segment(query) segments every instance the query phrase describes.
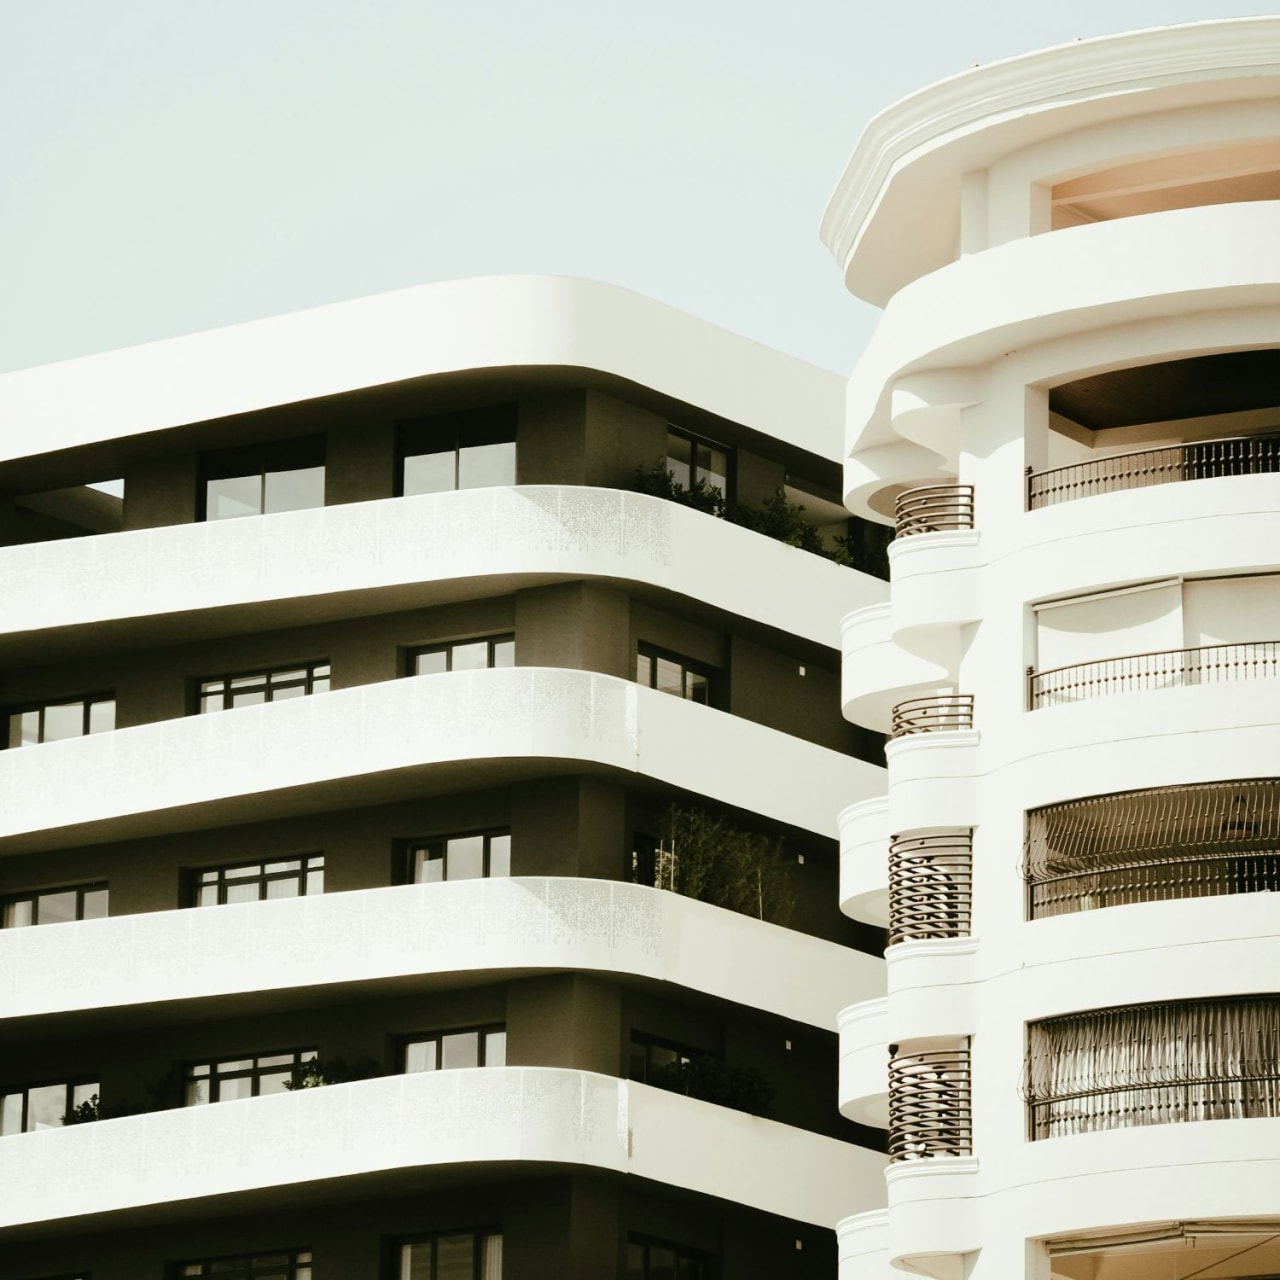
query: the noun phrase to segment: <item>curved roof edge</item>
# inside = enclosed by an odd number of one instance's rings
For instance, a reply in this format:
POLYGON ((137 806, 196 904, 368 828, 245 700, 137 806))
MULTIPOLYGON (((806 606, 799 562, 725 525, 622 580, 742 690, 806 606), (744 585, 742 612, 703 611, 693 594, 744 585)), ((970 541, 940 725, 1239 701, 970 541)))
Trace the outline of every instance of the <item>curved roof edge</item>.
MULTIPOLYGON (((1071 104, 1092 97, 1121 95, 1187 81, 1229 78, 1251 68, 1265 68, 1269 74, 1280 74, 1280 15, 1207 21, 1149 29, 1076 41, 966 70, 911 94, 878 113, 865 127, 827 204, 820 226, 820 237, 840 265, 852 290, 882 306, 882 291, 869 287, 865 293, 855 276, 853 260, 868 222, 873 218, 894 173, 914 154, 944 144, 949 135, 980 132, 1018 114, 1071 104)), ((1136 101, 1125 108, 1127 114, 1145 109, 1136 101)))
POLYGON ((425 285, 0 375, 0 462, 432 375, 508 368, 575 367, 626 379, 833 461, 842 456, 843 378, 620 287, 583 279, 527 275, 476 278, 425 285))

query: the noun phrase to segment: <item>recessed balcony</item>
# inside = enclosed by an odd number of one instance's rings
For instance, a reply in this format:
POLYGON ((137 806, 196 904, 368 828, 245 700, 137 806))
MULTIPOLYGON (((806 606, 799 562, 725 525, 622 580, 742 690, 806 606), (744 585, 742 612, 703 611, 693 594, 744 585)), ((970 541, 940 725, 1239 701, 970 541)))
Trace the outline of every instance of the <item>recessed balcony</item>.
POLYGON ((1030 710, 1079 702, 1111 695, 1181 687, 1222 684, 1273 678, 1280 674, 1280 641, 1268 640, 1152 652, 1074 664, 1042 671, 1028 668, 1028 694, 1030 710))
POLYGON ((972 1083, 968 1041, 943 1047, 899 1051, 898 1045, 889 1046, 889 1158, 891 1163, 946 1157, 962 1157, 972 1155, 972 1083))
POLYGON ((916 940, 967 937, 971 930, 973 861, 971 827, 951 832, 892 837, 889 847, 889 945, 916 940))

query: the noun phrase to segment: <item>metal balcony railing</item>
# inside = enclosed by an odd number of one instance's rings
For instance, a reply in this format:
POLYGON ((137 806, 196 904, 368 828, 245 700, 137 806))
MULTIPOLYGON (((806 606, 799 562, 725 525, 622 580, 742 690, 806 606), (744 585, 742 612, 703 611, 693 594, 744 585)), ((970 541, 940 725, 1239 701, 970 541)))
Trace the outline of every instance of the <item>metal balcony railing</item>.
POLYGON ((889 1079, 889 1130, 888 1149, 890 1162, 972 1154, 971 1083, 970 1056, 968 1046, 903 1054, 895 1053, 897 1046, 890 1046, 889 1079))
POLYGON ((974 528, 974 490, 972 485, 946 484, 915 487, 898 494, 895 505, 895 536, 899 538, 922 533, 974 528))
POLYGON ((973 727, 973 694, 944 693, 909 699, 895 705, 892 711, 890 739, 914 734, 947 730, 967 730, 973 727))
POLYGON ((1027 815, 1024 868, 1028 888, 1031 920, 1131 903, 1280 890, 1280 778, 1262 778, 1155 788, 1079 799, 1032 810, 1027 815))
POLYGON ((1280 1115, 1280 996, 1270 995, 1121 1007, 1070 1015, 1029 1025, 1024 1091, 1029 1108, 1030 1137, 1037 1140, 1109 1129, 1221 1119, 1275 1118, 1280 1115))
POLYGON ((1038 672, 1028 668, 1030 710, 1120 693, 1202 684, 1214 684, 1273 677, 1280 673, 1280 641, 1258 641, 1146 653, 1071 665, 1038 672))
POLYGON ((1036 473, 1027 471, 1027 509, 1032 510, 1102 493, 1215 477, 1280 472, 1280 433, 1229 438, 1158 447, 1116 455, 1036 473))
POLYGON ((972 828, 957 832, 912 837, 894 836, 889 845, 889 943, 936 938, 954 938, 968 936, 971 928, 972 882, 972 828))

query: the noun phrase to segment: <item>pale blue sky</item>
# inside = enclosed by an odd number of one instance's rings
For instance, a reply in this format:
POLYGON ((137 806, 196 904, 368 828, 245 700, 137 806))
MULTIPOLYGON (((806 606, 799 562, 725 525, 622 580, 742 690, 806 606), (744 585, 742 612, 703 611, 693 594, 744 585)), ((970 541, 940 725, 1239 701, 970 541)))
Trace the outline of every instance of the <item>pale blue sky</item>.
POLYGON ((1051 44, 1145 26, 1268 11, 1237 0, 1124 0, 836 3, 818 0, 253 0, 0 0, 0 369, 11 369, 439 279, 528 271, 583 275, 619 283, 832 369, 848 371, 876 314, 843 291, 839 271, 816 236, 823 206, 864 123, 894 98, 968 67, 1051 44))

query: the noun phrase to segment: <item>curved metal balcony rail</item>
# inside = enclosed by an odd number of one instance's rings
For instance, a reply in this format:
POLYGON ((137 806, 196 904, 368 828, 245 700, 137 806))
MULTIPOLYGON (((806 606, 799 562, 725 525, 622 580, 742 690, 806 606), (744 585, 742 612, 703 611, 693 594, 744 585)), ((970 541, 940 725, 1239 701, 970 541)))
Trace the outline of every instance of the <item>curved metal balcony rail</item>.
POLYGON ((1131 903, 1280 890, 1280 778, 1262 778, 1146 789, 1074 800, 1027 812, 1024 869, 1031 920, 1131 903))
POLYGON ((913 734, 949 730, 968 730, 973 728, 974 695, 953 693, 924 696, 903 701, 893 707, 889 739, 893 739, 913 734))
POLYGON ((972 828, 954 832, 914 837, 894 836, 889 844, 889 945, 910 940, 965 937, 970 933, 972 896, 972 828))
POLYGON ((1028 693, 1030 710, 1120 693, 1275 677, 1280 673, 1280 641, 1267 640, 1145 653, 1070 665, 1038 672, 1028 667, 1028 693))
POLYGON ((974 489, 972 485, 947 484, 914 487, 899 494, 895 502, 895 536, 901 538, 915 534, 974 528, 974 489))
POLYGON ((1206 1120, 1280 1117, 1280 995, 1119 1007, 1051 1019, 1030 1025, 1023 1091, 1029 1106, 1030 1137, 1034 1140, 1111 1129, 1206 1120))
POLYGON ((1151 448, 1039 472, 1027 472, 1027 510, 1032 510, 1102 493, 1201 479, 1276 472, 1280 470, 1280 433, 1227 438, 1151 448))
POLYGON ((890 1046, 889 1079, 889 1130, 888 1149, 890 1162, 972 1154, 970 1051, 967 1046, 899 1055, 890 1046))

